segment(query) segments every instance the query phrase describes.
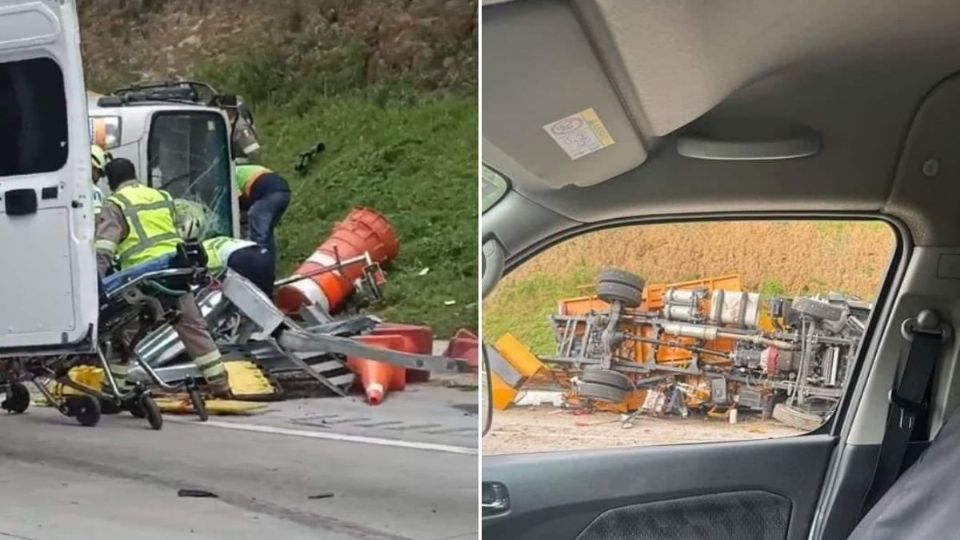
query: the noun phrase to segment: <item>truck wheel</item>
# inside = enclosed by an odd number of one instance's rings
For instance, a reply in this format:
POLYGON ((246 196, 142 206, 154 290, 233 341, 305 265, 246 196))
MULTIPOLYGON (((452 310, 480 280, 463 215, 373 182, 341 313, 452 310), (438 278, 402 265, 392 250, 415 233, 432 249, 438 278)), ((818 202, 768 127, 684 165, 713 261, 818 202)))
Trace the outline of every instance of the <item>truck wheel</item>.
POLYGON ((826 302, 810 298, 801 297, 793 299, 791 306, 792 310, 816 319, 836 322, 842 319, 845 311, 842 307, 830 304, 826 302))
POLYGON ((606 268, 599 271, 597 282, 613 282, 628 286, 633 288, 642 290, 645 285, 645 281, 640 277, 632 273, 617 269, 610 268, 606 268))
POLYGON ((624 401, 627 396, 627 391, 620 388, 616 388, 602 384, 581 382, 578 386, 578 392, 580 397, 604 402, 617 403, 624 401))
POLYGON ((611 304, 618 301, 622 303, 624 307, 630 308, 634 308, 640 305, 642 292, 638 289, 631 286, 622 284, 617 282, 610 281, 608 282, 599 282, 597 285, 597 297, 604 301, 611 304))
POLYGON ((607 268, 600 271, 597 278, 597 294, 600 299, 608 303, 619 301, 626 307, 632 308, 640 305, 643 288, 645 284, 643 279, 636 275, 619 269, 607 268))
POLYGON ((782 403, 774 406, 772 415, 774 419, 786 425, 802 431, 809 432, 818 428, 823 424, 823 419, 819 415, 808 413, 789 407, 782 403))
POLYGON ((626 391, 630 391, 635 388, 629 378, 624 374, 614 370, 607 370, 591 367, 585 369, 579 379, 584 383, 599 384, 608 386, 626 391))

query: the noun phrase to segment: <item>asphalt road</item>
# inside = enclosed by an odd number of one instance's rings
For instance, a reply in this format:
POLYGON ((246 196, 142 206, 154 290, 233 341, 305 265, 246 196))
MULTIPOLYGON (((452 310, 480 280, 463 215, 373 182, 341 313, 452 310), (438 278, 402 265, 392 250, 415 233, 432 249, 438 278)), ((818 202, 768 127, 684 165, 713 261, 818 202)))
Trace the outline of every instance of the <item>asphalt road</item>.
POLYGON ((161 432, 149 431, 145 422, 126 414, 103 417, 98 427, 84 428, 50 408, 32 407, 23 415, 0 416, 0 538, 47 540, 91 538, 135 540, 188 538, 205 539, 467 539, 478 538, 476 393, 457 389, 418 385, 390 396, 375 409, 354 398, 324 398, 271 404, 269 413, 254 417, 216 417, 204 425, 188 417, 168 417, 161 432), (219 498, 178 497, 178 490, 187 488, 214 492, 219 498))

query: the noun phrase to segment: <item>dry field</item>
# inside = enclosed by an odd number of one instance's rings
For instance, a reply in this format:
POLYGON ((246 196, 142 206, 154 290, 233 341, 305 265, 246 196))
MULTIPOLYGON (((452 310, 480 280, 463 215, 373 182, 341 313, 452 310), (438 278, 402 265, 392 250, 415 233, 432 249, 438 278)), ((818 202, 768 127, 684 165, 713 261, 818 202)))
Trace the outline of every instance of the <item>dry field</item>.
POLYGON ((484 303, 484 338, 491 342, 509 330, 538 354, 552 353, 553 337, 546 321, 548 315, 556 311, 556 299, 589 293, 596 271, 608 265, 633 272, 652 282, 672 282, 719 275, 740 274, 747 288, 767 296, 844 292, 868 300, 874 299, 895 245, 894 235, 889 227, 879 222, 791 221, 745 221, 727 222, 629 226, 587 234, 550 248, 510 274, 484 303))

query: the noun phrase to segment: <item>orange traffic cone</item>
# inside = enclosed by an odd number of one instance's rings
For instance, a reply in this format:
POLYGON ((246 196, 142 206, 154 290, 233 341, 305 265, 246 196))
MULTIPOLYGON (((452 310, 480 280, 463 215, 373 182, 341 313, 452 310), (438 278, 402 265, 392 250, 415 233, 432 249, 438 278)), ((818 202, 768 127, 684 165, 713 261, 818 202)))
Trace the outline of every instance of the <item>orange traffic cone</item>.
MULTIPOLYGON (((343 221, 336 224, 331 234, 294 273, 301 275, 306 275, 336 264, 337 259, 348 259, 368 253, 374 263, 385 264, 397 256, 399 249, 398 240, 389 222, 382 215, 369 208, 353 208, 343 221)), ((318 304, 330 313, 335 313, 354 291, 354 282, 363 275, 363 266, 353 265, 340 271, 325 272, 278 288, 276 292, 276 305, 286 314, 295 314, 305 305, 318 304)))
POLYGON ((393 373, 397 370, 393 365, 367 359, 350 357, 347 361, 347 367, 357 374, 358 380, 366 395, 367 402, 372 405, 378 405, 382 402, 391 386, 391 382, 397 376, 393 373))
MULTIPOLYGON (((405 389, 407 371, 404 367, 357 357, 347 357, 347 367, 357 375, 357 381, 366 394, 368 403, 372 405, 378 405, 383 401, 388 391, 401 391, 405 389)), ((368 345, 381 348, 411 352, 415 346, 409 337, 397 335, 366 335, 357 336, 356 340, 368 345)))

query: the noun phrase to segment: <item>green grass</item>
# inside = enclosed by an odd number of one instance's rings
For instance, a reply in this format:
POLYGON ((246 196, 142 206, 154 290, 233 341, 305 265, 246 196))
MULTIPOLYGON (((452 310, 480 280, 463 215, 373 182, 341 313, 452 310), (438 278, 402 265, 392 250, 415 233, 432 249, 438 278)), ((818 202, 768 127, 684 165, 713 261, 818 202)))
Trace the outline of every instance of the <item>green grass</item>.
POLYGON ((761 284, 759 292, 763 300, 765 301, 778 296, 783 296, 787 294, 787 288, 778 280, 771 278, 766 278, 761 284))
POLYGON ((582 295, 592 294, 592 291, 581 291, 577 287, 595 282, 595 271, 586 267, 577 267, 556 275, 537 275, 498 289, 484 303, 484 338, 491 342, 508 332, 516 337, 536 354, 541 355, 553 354, 555 347, 555 339, 551 324, 548 323, 548 317, 556 312, 558 299, 582 295))
POLYGON ((292 271, 354 206, 367 206, 384 214, 394 227, 400 241, 400 255, 387 269, 386 304, 373 311, 390 321, 431 325, 438 337, 450 336, 458 327, 477 328, 477 102, 474 96, 451 96, 417 100, 382 100, 375 94, 358 92, 354 95, 327 96, 317 95, 280 105, 257 104, 254 109, 265 163, 289 180, 294 197, 277 233, 280 270, 292 271), (297 155, 322 141, 327 149, 313 160, 310 170, 302 176, 294 171, 297 155), (426 275, 418 275, 425 267, 430 269, 426 275))

